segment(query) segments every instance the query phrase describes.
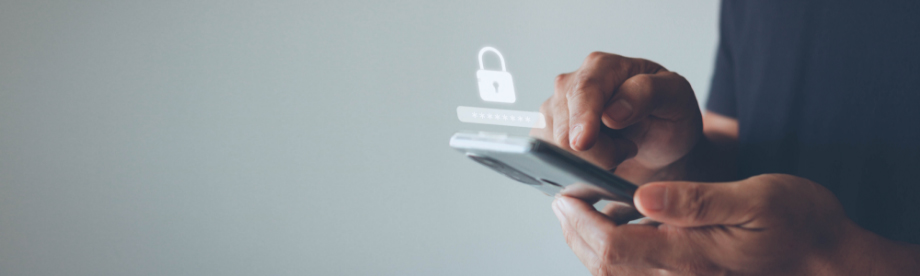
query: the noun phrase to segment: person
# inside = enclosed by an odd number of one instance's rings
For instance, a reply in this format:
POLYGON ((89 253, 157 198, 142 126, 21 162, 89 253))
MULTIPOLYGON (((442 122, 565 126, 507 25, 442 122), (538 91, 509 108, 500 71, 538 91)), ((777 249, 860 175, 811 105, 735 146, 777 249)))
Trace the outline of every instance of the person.
POLYGON ((707 111, 703 115, 689 83, 683 77, 651 61, 598 52, 590 54, 578 70, 557 76, 554 95, 540 107, 547 120, 547 128, 532 133, 642 186, 635 193, 635 207, 649 219, 637 224, 615 224, 616 204, 597 211, 590 202, 558 195, 552 209, 559 219, 569 246, 594 275, 738 274, 751 275, 920 275, 920 154, 920 15, 920 1, 738 1, 724 0, 721 6, 719 44, 707 111))

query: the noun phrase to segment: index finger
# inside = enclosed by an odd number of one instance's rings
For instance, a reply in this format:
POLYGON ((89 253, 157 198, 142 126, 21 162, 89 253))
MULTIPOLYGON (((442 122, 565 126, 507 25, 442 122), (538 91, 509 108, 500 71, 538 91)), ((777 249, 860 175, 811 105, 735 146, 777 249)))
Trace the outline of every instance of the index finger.
POLYGON ((591 148, 594 144, 600 128, 600 118, 607 102, 613 94, 615 89, 619 84, 614 80, 610 80, 610 75, 616 75, 625 69, 624 62, 618 61, 621 57, 605 53, 595 52, 589 55, 576 73, 569 77, 573 83, 570 90, 565 92, 569 113, 569 133, 571 148, 577 151, 583 151, 591 148), (617 68, 611 68, 611 63, 618 65, 617 68))
POLYGON ((576 83, 572 91, 566 94, 569 112, 569 135, 571 148, 577 151, 582 151, 590 149, 595 144, 597 136, 600 130, 601 116, 605 106, 604 106, 612 91, 606 92, 613 89, 603 89, 598 80, 589 79, 576 83))
POLYGON ((630 58, 612 54, 595 52, 588 56, 576 74, 566 77, 567 81, 572 82, 571 89, 565 92, 569 113, 569 127, 568 131, 571 148, 577 151, 589 150, 596 142, 596 138, 600 131, 602 115, 609 101, 614 95, 619 86, 629 78, 634 75, 658 70, 659 66, 646 60, 630 58))

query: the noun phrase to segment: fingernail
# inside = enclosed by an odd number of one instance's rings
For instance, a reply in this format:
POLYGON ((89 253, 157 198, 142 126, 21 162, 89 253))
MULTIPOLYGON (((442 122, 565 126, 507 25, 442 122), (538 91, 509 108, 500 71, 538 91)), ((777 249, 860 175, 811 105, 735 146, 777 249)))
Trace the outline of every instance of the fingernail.
POLYGON ((632 113, 632 108, 631 104, 624 99, 620 99, 614 103, 611 107, 611 112, 610 117, 615 121, 620 122, 624 121, 630 117, 632 113))
POLYGON ((583 126, 579 124, 573 127, 570 132, 571 138, 570 143, 572 148, 576 148, 577 147, 579 143, 579 139, 583 132, 583 126))
POLYGON ((638 204, 646 210, 651 211, 660 211, 666 209, 667 197, 667 187, 660 185, 654 185, 656 186, 645 187, 641 192, 639 196, 639 200, 638 204))

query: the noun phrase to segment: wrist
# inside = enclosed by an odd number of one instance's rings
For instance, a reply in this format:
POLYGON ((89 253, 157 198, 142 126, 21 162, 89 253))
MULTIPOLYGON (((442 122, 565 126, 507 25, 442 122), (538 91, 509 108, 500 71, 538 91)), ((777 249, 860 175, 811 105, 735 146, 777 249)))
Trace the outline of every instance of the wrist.
POLYGON ((826 248, 824 253, 813 259, 809 267, 809 275, 918 275, 920 271, 920 248, 916 245, 900 243, 887 239, 860 227, 848 219, 836 240, 838 245, 826 248))

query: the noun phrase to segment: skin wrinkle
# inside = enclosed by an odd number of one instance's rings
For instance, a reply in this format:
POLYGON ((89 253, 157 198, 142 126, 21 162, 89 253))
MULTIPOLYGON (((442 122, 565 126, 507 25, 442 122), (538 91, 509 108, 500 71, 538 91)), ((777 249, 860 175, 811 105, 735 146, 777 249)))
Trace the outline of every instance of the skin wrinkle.
POLYGON ((694 211, 694 214, 689 217, 698 221, 704 221, 704 218, 707 218, 707 212, 709 209, 707 205, 709 201, 704 199, 703 191, 697 186, 692 186, 691 192, 689 209, 694 211))
MULTIPOLYGON (((898 249, 848 220, 833 194, 809 180, 787 175, 764 175, 727 183, 667 182, 676 178, 703 181, 729 180, 730 175, 721 171, 735 168, 719 164, 729 164, 737 146, 737 121, 724 120, 718 125, 707 126, 704 137, 704 119, 688 82, 680 75, 666 70, 651 61, 593 52, 577 71, 557 76, 555 93, 541 107, 551 128, 531 131, 535 137, 549 137, 561 147, 615 172, 619 176, 638 184, 667 185, 669 208, 660 212, 641 210, 653 223, 616 225, 616 208, 607 206, 601 214, 586 202, 562 196, 555 201, 568 207, 554 206, 568 244, 592 273, 636 275, 674 274, 809 275, 824 272, 835 274, 854 274, 855 270, 825 271, 823 264, 832 262, 846 264, 853 259, 849 254, 870 252, 874 263, 890 261, 884 257, 894 250, 877 250, 885 247, 898 249), (604 105, 624 98, 634 107, 627 122, 611 122, 604 105), (625 160, 618 156, 621 140, 635 146, 625 160), (573 143, 568 132, 579 123, 584 126, 579 142, 573 143), (585 118, 587 113, 598 118, 585 118)), ((637 189, 636 201, 641 200, 644 187, 637 189)), ((714 115, 705 118, 725 119, 714 115)))

